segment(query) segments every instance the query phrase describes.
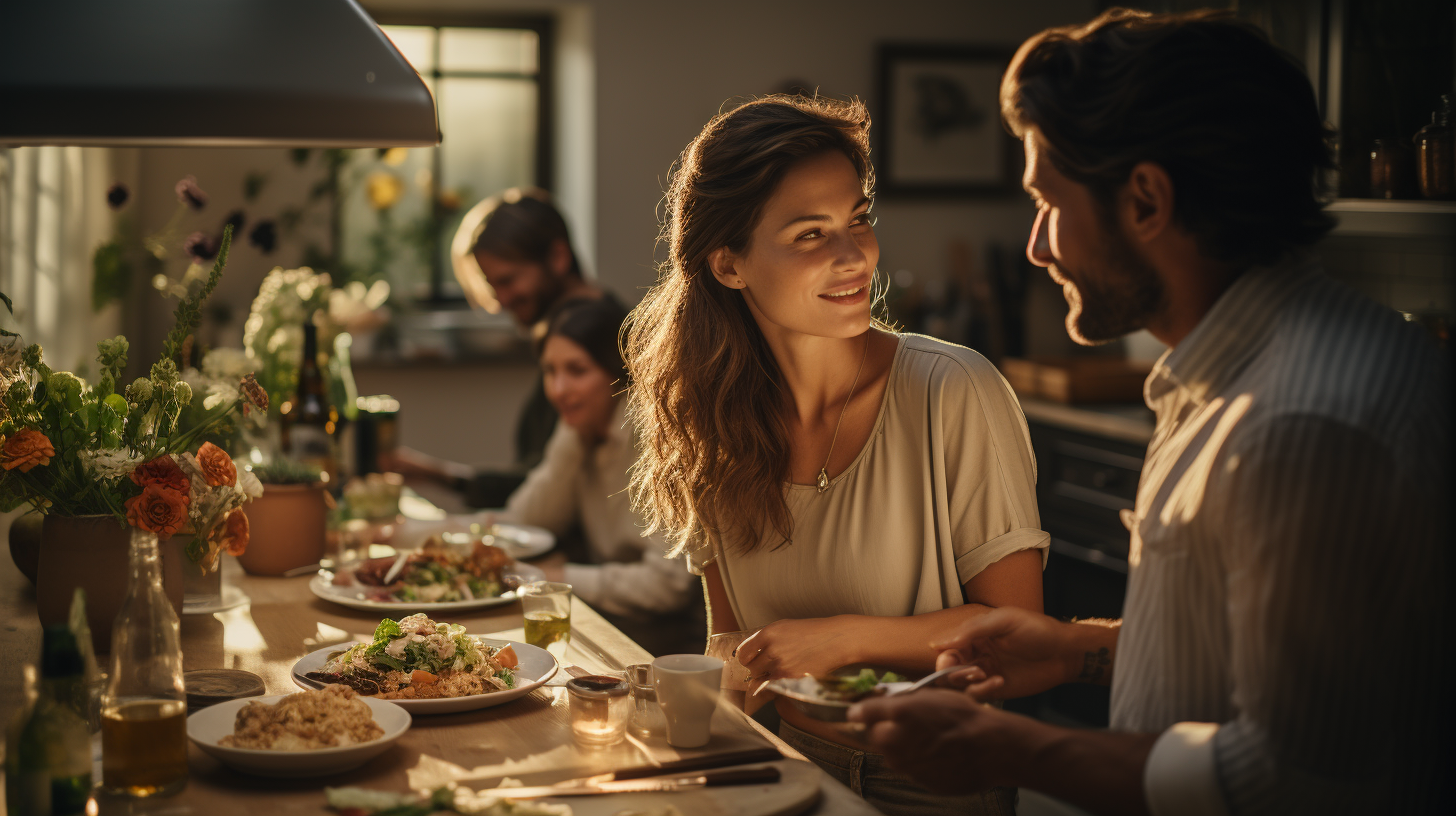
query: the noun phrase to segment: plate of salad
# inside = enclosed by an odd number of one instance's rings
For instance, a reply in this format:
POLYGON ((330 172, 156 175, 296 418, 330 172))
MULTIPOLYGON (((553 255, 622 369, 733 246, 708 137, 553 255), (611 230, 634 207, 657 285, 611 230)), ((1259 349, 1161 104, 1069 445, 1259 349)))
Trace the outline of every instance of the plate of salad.
POLYGON ((310 589, 317 597, 348 607, 368 611, 418 610, 439 613, 473 610, 513 602, 519 585, 544 578, 540 568, 518 562, 502 549, 477 539, 467 546, 435 536, 419 548, 396 556, 345 563, 336 570, 320 570, 310 582, 310 589), (390 577, 390 570, 401 556, 405 560, 396 575, 390 577))
POLYGON ((393 620, 384 618, 376 628, 373 641, 323 648, 303 657, 292 668, 293 681, 302 688, 316 688, 333 683, 345 684, 362 695, 389 701, 414 714, 450 713, 500 705, 524 696, 551 679, 559 668, 556 660, 548 651, 519 642, 489 639, 465 633, 465 626, 435 621, 420 613, 393 620))
POLYGON ((895 684, 904 684, 905 678, 892 671, 863 667, 856 670, 841 670, 824 677, 805 676, 797 678, 783 678, 767 683, 766 687, 785 699, 794 707, 816 719, 832 722, 843 722, 851 705, 866 698, 882 695, 894 689, 895 684))

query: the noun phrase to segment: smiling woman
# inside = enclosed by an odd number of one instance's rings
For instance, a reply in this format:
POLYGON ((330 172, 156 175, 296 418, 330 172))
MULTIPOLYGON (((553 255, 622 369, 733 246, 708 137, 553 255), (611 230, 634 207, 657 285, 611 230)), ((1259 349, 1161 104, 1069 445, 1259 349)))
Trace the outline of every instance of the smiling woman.
MULTIPOLYGON (((735 654, 756 680, 822 675, 849 664, 870 663, 922 674, 935 668, 930 639, 993 606, 1041 609, 1040 567, 1050 538, 1038 528, 1032 457, 1025 422, 1007 384, 984 358, 969 349, 895 331, 872 316, 872 283, 879 254, 872 215, 873 171, 867 158, 868 119, 860 103, 778 96, 753 101, 713 119, 684 153, 667 196, 669 259, 658 283, 631 316, 627 342, 632 419, 642 433, 642 452, 633 472, 634 497, 654 530, 671 539, 705 581, 712 633, 750 633, 735 654)), ((845 743, 842 732, 783 706, 781 737, 890 814, 1005 813, 1014 807, 1009 788, 970 796, 938 797, 845 743)))

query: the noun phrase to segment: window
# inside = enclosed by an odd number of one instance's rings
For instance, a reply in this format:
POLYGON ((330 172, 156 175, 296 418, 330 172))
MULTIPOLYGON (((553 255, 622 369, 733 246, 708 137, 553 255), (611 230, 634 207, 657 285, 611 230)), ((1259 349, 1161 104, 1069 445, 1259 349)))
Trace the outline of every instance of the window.
POLYGON ((513 186, 552 186, 549 78, 551 22, 548 18, 504 18, 434 22, 380 15, 381 27, 434 93, 443 140, 433 149, 354 150, 339 171, 341 260, 355 279, 388 279, 396 300, 411 300, 442 308, 464 304, 463 294, 451 270, 448 245, 463 215, 475 202, 513 186))

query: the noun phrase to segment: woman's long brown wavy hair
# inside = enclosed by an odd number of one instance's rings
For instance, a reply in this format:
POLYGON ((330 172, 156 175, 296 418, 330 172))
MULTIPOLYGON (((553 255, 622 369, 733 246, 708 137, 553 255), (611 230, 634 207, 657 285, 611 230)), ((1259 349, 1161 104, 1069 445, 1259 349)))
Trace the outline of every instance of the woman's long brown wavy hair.
POLYGON ((782 373, 741 293, 717 282, 708 264, 711 253, 724 246, 737 255, 745 251, 762 211, 788 169, 805 158, 837 150, 850 158, 867 196, 873 197, 873 170, 869 160, 869 117, 862 102, 778 95, 751 101, 713 118, 680 156, 666 196, 662 235, 670 249, 656 284, 631 314, 622 332, 630 378, 629 415, 641 434, 642 449, 631 476, 632 500, 652 531, 663 531, 679 552, 710 539, 748 551, 760 546, 771 529, 784 545, 792 539, 792 520, 784 494, 790 443, 782 418, 782 373))

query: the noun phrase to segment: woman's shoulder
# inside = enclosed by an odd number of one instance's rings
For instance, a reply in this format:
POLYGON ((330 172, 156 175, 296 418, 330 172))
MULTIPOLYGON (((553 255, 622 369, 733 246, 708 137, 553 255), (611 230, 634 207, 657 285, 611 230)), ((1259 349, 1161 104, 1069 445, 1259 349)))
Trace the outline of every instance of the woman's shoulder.
POLYGON ((1008 383, 993 364, 975 350, 928 336, 908 334, 902 336, 902 344, 893 386, 897 402, 917 406, 929 405, 935 411, 963 416, 969 413, 1020 420, 1020 404, 1008 383))
POLYGON ((939 387, 963 388, 991 384, 1001 387, 1004 380, 993 364, 973 349, 928 336, 916 334, 902 334, 900 369, 902 377, 939 387))

